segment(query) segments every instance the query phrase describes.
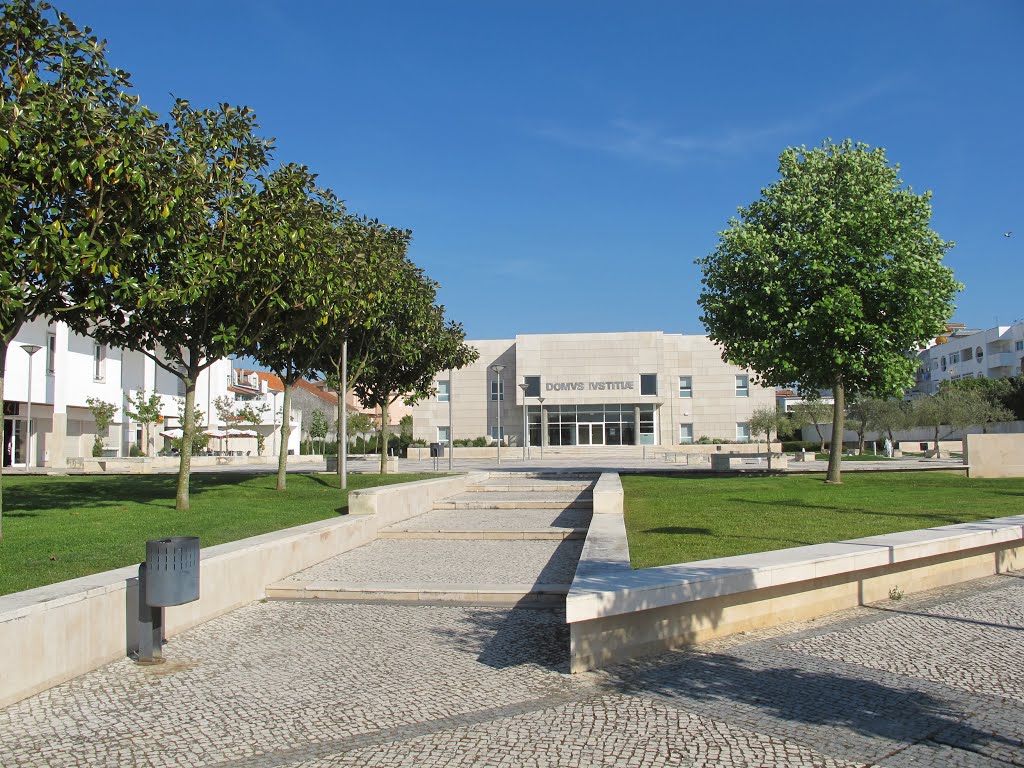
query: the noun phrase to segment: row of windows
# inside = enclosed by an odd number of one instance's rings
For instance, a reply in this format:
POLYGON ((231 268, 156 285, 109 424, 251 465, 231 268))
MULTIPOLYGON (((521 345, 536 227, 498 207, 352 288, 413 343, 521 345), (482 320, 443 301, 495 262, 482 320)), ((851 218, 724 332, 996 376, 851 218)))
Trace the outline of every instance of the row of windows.
MULTIPOLYGON (((694 443, 693 423, 684 423, 679 425, 679 443, 683 445, 694 443)), ((750 426, 748 422, 740 422, 736 424, 736 440, 739 442, 749 442, 751 438, 750 426)))
MULTIPOLYGON (((640 374, 640 396, 657 396, 657 374, 640 374)), ((524 376, 525 392, 527 398, 540 396, 541 388, 541 376, 524 376)), ((693 377, 688 375, 678 377, 678 397, 683 398, 693 398, 693 377)), ((735 376, 735 397, 749 397, 750 388, 749 375, 742 374, 735 376)), ((505 400, 504 383, 501 379, 490 380, 490 400, 495 401, 501 401, 505 400)), ((442 402, 448 402, 450 398, 450 384, 448 380, 438 380, 437 385, 437 401, 442 402)))
MULTIPOLYGON (((94 343, 93 348, 93 378, 97 381, 103 381, 105 373, 106 346, 98 343, 94 343)), ((56 334, 52 333, 48 333, 45 347, 46 353, 46 374, 53 375, 56 371, 56 334)))

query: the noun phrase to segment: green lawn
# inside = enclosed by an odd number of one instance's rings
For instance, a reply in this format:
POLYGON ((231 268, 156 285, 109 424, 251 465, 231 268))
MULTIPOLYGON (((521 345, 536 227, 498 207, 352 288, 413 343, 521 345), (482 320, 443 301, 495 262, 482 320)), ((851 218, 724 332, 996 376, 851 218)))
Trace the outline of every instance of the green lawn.
MULTIPOLYGON (((140 562, 145 556, 145 540, 180 535, 198 535, 206 547, 347 513, 347 495, 338 490, 334 476, 289 474, 286 492, 275 491, 276 475, 214 473, 191 476, 191 508, 187 513, 174 510, 176 477, 172 475, 128 476, 5 477, 3 481, 3 539, 0 543, 0 594, 6 594, 140 562)), ((350 474, 349 490, 422 479, 432 475, 388 475, 350 474)))
POLYGON ((647 475, 622 475, 625 498, 625 517, 633 568, 647 567, 850 539, 859 537, 1020 514, 1024 500, 1024 479, 968 479, 960 473, 923 472, 919 473, 847 473, 838 487, 823 484, 823 475, 800 475, 765 477, 671 477, 647 475))

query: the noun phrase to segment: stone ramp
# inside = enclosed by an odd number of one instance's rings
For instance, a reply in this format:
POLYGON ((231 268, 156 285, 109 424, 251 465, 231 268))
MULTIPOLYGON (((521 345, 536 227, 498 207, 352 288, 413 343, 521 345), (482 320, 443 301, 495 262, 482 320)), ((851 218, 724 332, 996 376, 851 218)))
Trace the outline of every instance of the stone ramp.
POLYGON ((493 474, 463 493, 436 502, 432 511, 382 530, 377 541, 326 561, 267 587, 267 597, 278 599, 308 599, 369 602, 390 602, 537 607, 562 607, 570 587, 592 513, 592 486, 596 478, 574 475, 566 479, 546 473, 546 477, 493 474))

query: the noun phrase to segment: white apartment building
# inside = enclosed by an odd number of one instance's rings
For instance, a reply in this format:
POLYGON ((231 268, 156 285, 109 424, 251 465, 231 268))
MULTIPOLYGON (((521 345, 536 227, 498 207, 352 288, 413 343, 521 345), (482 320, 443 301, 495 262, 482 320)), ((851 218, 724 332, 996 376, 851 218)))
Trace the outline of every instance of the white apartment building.
POLYGON ((525 414, 530 445, 594 447, 632 445, 670 446, 697 442, 701 437, 750 441, 749 419, 756 407, 775 408, 775 389, 754 385, 751 372, 722 362, 720 349, 705 336, 644 332, 518 335, 515 339, 466 342, 480 351, 478 362, 461 370, 437 374, 436 396, 413 407, 414 438, 446 444, 452 439, 484 437, 522 446, 525 414))
MULTIPOLYGON (((103 345, 91 338, 74 333, 64 324, 37 320, 24 326, 8 350, 4 379, 4 422, 3 465, 65 467, 71 458, 91 456, 97 428, 86 399, 93 397, 115 405, 117 409, 109 435, 101 435, 109 455, 127 456, 133 444, 150 456, 166 444, 158 433, 178 426, 178 399, 185 395, 182 382, 141 353, 103 345), (150 444, 146 447, 142 425, 132 422, 125 412, 129 401, 139 391, 158 393, 162 400, 162 423, 151 433, 150 444)), ((204 427, 212 430, 225 425, 219 421, 214 402, 220 396, 232 396, 232 360, 222 358, 198 376, 195 405, 204 412, 204 427)), ((280 422, 268 412, 262 429, 270 435, 280 422)), ((293 449, 298 454, 298 434, 295 430, 293 449)))
POLYGON ((934 343, 918 354, 920 365, 917 373, 915 386, 908 392, 908 396, 935 393, 942 382, 970 378, 1005 378, 1020 375, 1024 366, 1024 321, 1010 326, 998 326, 985 330, 974 330, 955 328, 945 335, 938 337, 934 343))

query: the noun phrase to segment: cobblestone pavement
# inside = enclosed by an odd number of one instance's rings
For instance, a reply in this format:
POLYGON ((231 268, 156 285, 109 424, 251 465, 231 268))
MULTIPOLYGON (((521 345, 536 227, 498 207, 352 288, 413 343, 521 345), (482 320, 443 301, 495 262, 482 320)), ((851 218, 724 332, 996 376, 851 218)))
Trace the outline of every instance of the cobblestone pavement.
POLYGON ((167 664, 141 668, 124 659, 0 711, 0 766, 251 766, 255 768, 362 766, 784 766, 970 766, 981 768, 1024 766, 1024 677, 1024 574, 1007 574, 922 595, 842 612, 823 619, 750 633, 589 674, 567 675, 568 634, 560 611, 304 602, 260 602, 193 629, 166 646, 167 664))

